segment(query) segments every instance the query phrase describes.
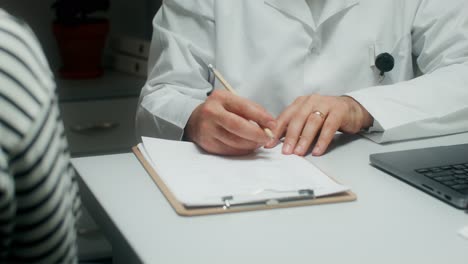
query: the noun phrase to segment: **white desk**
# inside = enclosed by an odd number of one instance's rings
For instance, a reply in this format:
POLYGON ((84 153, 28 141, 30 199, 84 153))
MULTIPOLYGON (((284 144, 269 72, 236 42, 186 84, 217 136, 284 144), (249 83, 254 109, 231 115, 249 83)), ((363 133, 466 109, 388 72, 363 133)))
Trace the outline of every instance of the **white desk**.
POLYGON ((468 143, 468 134, 459 134, 453 136, 406 142, 381 146, 356 136, 339 136, 336 140, 332 151, 320 158, 308 157, 314 164, 343 183, 352 187, 358 198, 356 202, 198 217, 181 217, 177 215, 132 153, 125 154, 80 158, 73 159, 73 163, 81 175, 81 187, 84 202, 111 241, 115 256, 115 263, 270 263, 426 263, 468 263, 468 241, 456 233, 468 223, 468 215, 400 181, 369 165, 369 153, 430 146, 468 143))

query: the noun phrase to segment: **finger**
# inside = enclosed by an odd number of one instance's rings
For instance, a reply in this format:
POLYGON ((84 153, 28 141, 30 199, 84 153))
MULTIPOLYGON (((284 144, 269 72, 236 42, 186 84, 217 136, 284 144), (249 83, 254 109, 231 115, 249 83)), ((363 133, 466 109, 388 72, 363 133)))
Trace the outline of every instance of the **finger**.
POLYGON ((270 149, 276 147, 281 141, 277 139, 276 140, 276 136, 275 138, 269 140, 263 147, 267 149, 270 149))
POLYGON ((263 145, 270 139, 261 128, 255 123, 253 123, 236 114, 231 112, 224 108, 223 101, 231 94, 224 94, 218 91, 214 91, 209 100, 209 107, 202 108, 204 111, 202 115, 211 120, 218 126, 220 126, 227 130, 233 134, 237 135, 242 138, 259 143, 263 145))
POLYGON ((287 129, 286 136, 285 136, 282 150, 283 154, 287 155, 292 154, 295 148, 298 141, 300 135, 303 129, 306 120, 302 120, 294 119, 290 123, 287 129))
POLYGON ((277 120, 276 122, 276 126, 274 130, 272 130, 272 132, 274 136, 274 138, 269 140, 265 145, 266 148, 272 148, 279 144, 280 142, 279 140, 283 137, 287 128, 287 124, 289 123, 289 119, 286 119, 288 118, 284 116, 284 112, 283 115, 283 117, 280 116, 277 120))
POLYGON ((236 156, 240 156, 249 154, 253 152, 254 150, 239 149, 227 145, 215 138, 213 138, 210 143, 203 147, 206 151, 210 153, 219 155, 236 156))
POLYGON ((280 114, 277 120, 276 127, 273 131, 276 140, 268 142, 265 147, 270 148, 274 147, 275 146, 279 143, 279 139, 283 137, 286 133, 287 128, 289 123, 304 101, 303 97, 299 97, 280 114))
POLYGON ((281 113, 277 119, 277 125, 275 131, 274 129, 275 134, 278 138, 284 134, 290 121, 298 110, 300 106, 302 106, 305 99, 301 97, 299 97, 281 113))
POLYGON ((245 139, 234 134, 221 127, 219 127, 215 135, 215 138, 227 146, 241 150, 254 150, 260 147, 262 145, 257 142, 245 139))
POLYGON ((315 146, 313 150, 312 155, 317 156, 323 155, 328 147, 330 143, 333 139, 335 134, 338 130, 341 125, 343 119, 344 113, 335 111, 330 112, 325 120, 321 130, 320 135, 315 146))
POLYGON ((268 128, 272 131, 276 125, 276 121, 274 117, 270 114, 263 107, 256 103, 252 101, 242 97, 231 94, 221 96, 225 96, 223 105, 227 111, 234 113, 237 115, 242 117, 247 120, 251 120, 255 122, 263 128, 268 128))
POLYGON ((224 111, 220 116, 220 119, 216 121, 218 124, 231 133, 236 135, 241 138, 259 143, 263 145, 267 143, 270 139, 269 137, 261 127, 255 123, 249 121, 235 114, 228 111, 224 111))
POLYGON ((289 123, 291 114, 288 113, 294 111, 289 107, 284 111, 288 111, 286 113, 284 112, 280 115, 278 119, 277 118, 276 128, 272 131, 274 135, 274 139, 269 141, 264 147, 271 148, 275 146, 279 143, 279 139, 283 137, 287 128, 287 124, 289 123))
POLYGON ((299 138, 302 133, 311 111, 311 107, 315 104, 307 102, 307 103, 300 106, 289 123, 285 137, 283 147, 283 154, 289 155, 293 153, 297 145, 299 138))
POLYGON ((302 156, 305 155, 310 146, 316 137, 322 126, 324 122, 324 119, 320 116, 316 114, 312 113, 310 113, 308 117, 308 118, 296 147, 294 151, 294 154, 302 156))

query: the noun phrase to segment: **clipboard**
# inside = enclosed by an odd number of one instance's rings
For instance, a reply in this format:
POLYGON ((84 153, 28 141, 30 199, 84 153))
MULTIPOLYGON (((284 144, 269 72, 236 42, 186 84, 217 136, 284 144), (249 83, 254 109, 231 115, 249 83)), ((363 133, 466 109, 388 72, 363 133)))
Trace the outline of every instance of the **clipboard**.
POLYGON ((327 196, 319 197, 315 197, 312 190, 300 190, 304 193, 300 196, 289 199, 277 200, 271 200, 260 202, 242 204, 230 205, 229 202, 229 197, 223 197, 224 205, 222 206, 206 206, 188 207, 178 201, 164 182, 145 158, 136 145, 132 150, 132 151, 168 201, 176 212, 178 214, 182 216, 194 216, 218 214, 251 211, 293 207, 325 204, 334 203, 355 201, 357 197, 353 192, 349 191, 327 196))

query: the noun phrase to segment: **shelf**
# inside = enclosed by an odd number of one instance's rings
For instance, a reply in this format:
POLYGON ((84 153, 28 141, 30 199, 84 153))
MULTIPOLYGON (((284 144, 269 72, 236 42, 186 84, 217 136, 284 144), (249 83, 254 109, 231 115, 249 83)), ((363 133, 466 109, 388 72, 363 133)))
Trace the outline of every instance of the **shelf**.
POLYGON ((114 153, 129 152, 133 146, 137 143, 135 131, 135 116, 138 100, 137 96, 130 98, 121 98, 109 100, 93 100, 69 102, 60 103, 60 109, 62 114, 65 130, 69 145, 72 157, 114 153), (107 126, 105 125, 101 127, 102 124, 114 124, 107 126))
POLYGON ((102 77, 94 79, 80 80, 68 80, 57 78, 57 88, 59 100, 61 102, 66 102, 109 99, 115 98, 138 97, 143 86, 144 86, 146 79, 141 77, 136 76, 111 70, 107 70, 102 77))

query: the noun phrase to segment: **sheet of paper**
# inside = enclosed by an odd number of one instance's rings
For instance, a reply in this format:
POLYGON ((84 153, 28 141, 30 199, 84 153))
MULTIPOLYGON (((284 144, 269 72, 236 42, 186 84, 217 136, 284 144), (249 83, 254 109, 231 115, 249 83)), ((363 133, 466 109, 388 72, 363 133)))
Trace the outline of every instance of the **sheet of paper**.
POLYGON ((143 137, 143 143, 138 146, 140 150, 177 199, 182 203, 188 206, 219 205, 223 203, 223 197, 230 196, 235 197, 231 204, 258 201, 268 199, 277 199, 297 196, 299 190, 312 189, 317 197, 346 191, 348 187, 338 184, 305 159, 294 155, 282 155, 280 146, 273 149, 261 149, 250 155, 239 157, 228 157, 208 154, 192 143, 143 137))
POLYGON ((466 226, 459 231, 459 235, 460 235, 466 239, 468 240, 468 226, 466 226))

